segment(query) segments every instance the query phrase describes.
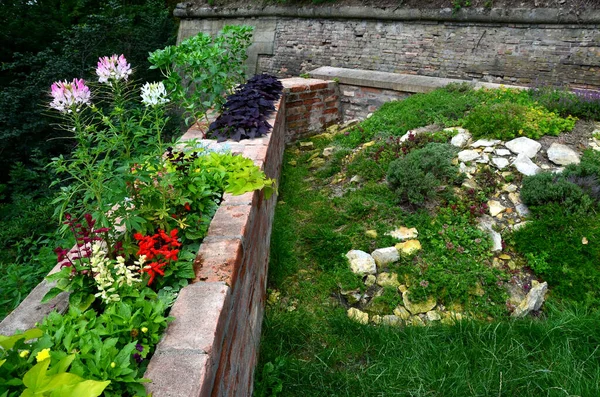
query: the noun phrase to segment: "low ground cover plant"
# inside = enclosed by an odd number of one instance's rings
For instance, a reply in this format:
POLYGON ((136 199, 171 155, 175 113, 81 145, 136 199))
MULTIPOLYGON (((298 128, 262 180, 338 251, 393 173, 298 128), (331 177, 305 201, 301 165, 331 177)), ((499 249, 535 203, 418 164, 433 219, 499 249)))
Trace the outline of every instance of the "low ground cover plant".
POLYGON ((453 186, 460 183, 463 179, 457 165, 451 164, 457 150, 448 144, 436 143, 430 143, 422 148, 413 151, 393 161, 389 165, 387 180, 390 187, 398 196, 399 200, 414 205, 422 205, 426 200, 430 200, 444 193, 448 194, 453 186))
MULTIPOLYGON (((70 234, 74 244, 55 248, 61 270, 47 277, 56 284, 42 300, 47 302, 62 292, 69 292, 69 309, 65 314, 51 313, 34 329, 14 337, 0 337, 0 379, 0 395, 121 396, 145 395, 143 375, 156 345, 169 322, 168 312, 178 293, 194 275, 192 264, 201 241, 224 193, 239 194, 265 188, 267 196, 273 191, 273 183, 251 160, 229 152, 209 150, 195 142, 184 144, 165 142, 164 133, 168 120, 166 108, 175 102, 188 100, 177 96, 186 89, 176 88, 167 89, 162 82, 146 83, 138 90, 131 81, 132 69, 124 55, 100 57, 97 69, 98 85, 94 86, 81 79, 55 82, 52 86, 50 107, 60 115, 63 129, 74 132, 75 145, 72 154, 55 157, 51 165, 59 178, 60 194, 53 202, 63 230, 70 234)), ((223 92, 231 89, 235 79, 223 80, 219 74, 215 83, 224 83, 223 92)), ((235 53, 241 50, 233 39, 230 49, 222 42, 219 49, 235 53)), ((236 65, 220 65, 224 69, 241 64, 241 58, 236 65)), ((232 31, 244 33, 250 30, 241 28, 232 31)))

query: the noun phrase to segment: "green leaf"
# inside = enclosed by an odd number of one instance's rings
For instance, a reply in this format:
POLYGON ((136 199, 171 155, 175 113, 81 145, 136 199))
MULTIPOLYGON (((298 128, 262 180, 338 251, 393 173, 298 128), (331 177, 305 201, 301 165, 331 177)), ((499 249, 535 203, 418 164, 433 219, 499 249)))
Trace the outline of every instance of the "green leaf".
POLYGON ((69 385, 63 386, 53 391, 50 396, 53 397, 96 397, 101 395, 106 387, 112 382, 108 381, 102 381, 86 380, 81 382, 74 385, 69 385))
POLYGON ((75 354, 72 354, 67 356, 62 359, 49 370, 47 374, 49 375, 53 375, 62 373, 66 372, 68 368, 71 364, 75 358, 75 354))
POLYGON ((23 384, 34 393, 43 388, 48 382, 46 375, 47 370, 50 364, 51 359, 46 359, 32 367, 23 377, 23 384))
POLYGON ((13 336, 8 336, 0 335, 0 346, 5 350, 9 350, 13 348, 16 342, 23 339, 25 341, 38 338, 43 335, 43 331, 37 328, 34 328, 27 330, 21 334, 11 335, 13 336))

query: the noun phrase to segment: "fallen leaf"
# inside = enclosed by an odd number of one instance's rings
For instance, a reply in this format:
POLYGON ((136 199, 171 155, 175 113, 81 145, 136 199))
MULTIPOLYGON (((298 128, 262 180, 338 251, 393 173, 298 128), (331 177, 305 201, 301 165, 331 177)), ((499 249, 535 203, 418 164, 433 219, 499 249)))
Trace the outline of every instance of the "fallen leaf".
POLYGON ((588 243, 588 239, 585 237, 582 238, 582 243, 583 245, 587 245, 588 243))

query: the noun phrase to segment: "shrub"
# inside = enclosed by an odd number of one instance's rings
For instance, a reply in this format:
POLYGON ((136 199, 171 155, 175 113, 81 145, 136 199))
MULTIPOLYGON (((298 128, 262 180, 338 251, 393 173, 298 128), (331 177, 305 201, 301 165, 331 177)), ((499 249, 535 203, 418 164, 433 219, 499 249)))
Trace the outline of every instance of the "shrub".
POLYGON ((575 213, 587 210, 591 204, 591 200, 578 185, 568 180, 562 175, 556 175, 549 172, 544 172, 533 176, 526 177, 523 181, 523 186, 521 192, 521 197, 524 203, 529 206, 536 207, 552 203, 561 204, 569 213, 575 213))
POLYGON ((389 186, 399 196, 400 201, 414 205, 421 205, 427 200, 435 198, 449 184, 454 184, 462 181, 463 177, 457 166, 452 164, 452 160, 456 153, 456 149, 450 145, 437 143, 431 143, 422 148, 411 152, 407 155, 390 163, 387 178, 389 186))
POLYGON ((571 130, 574 126, 576 119, 571 116, 564 118, 539 106, 529 106, 522 104, 510 102, 502 102, 498 103, 484 104, 470 112, 463 126, 472 133, 475 138, 482 137, 489 137, 504 140, 509 140, 519 136, 525 136, 534 139, 538 139, 544 135, 558 135, 562 132, 571 130))
POLYGON ((530 90, 532 98, 551 111, 555 112, 564 117, 570 115, 581 118, 588 119, 600 119, 600 95, 597 91, 579 90, 570 91, 568 88, 547 86, 543 86, 534 88, 530 90))
POLYGON ((537 207, 553 203, 560 204, 569 213, 574 214, 588 211, 592 206, 600 200, 600 153, 588 149, 583 155, 580 163, 568 165, 561 174, 554 174, 546 172, 524 178, 521 197, 526 205, 537 207))

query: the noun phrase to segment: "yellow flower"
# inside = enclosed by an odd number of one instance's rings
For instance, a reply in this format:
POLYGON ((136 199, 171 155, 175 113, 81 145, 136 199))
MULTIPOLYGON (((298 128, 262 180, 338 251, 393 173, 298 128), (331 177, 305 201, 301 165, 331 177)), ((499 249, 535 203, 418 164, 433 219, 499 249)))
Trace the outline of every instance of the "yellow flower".
POLYGON ((20 352, 19 355, 21 358, 25 358, 29 356, 30 352, 29 350, 24 350, 20 352))
POLYGON ((147 333, 148 332, 148 328, 146 327, 142 327, 141 330, 143 333, 147 333))
POLYGON ((112 367, 110 368, 115 368, 116 367, 116 363, 115 362, 111 362, 110 366, 112 367))
POLYGON ((47 348, 42 350, 36 355, 36 361, 39 362, 43 361, 50 358, 50 353, 49 355, 50 350, 51 349, 47 348))

